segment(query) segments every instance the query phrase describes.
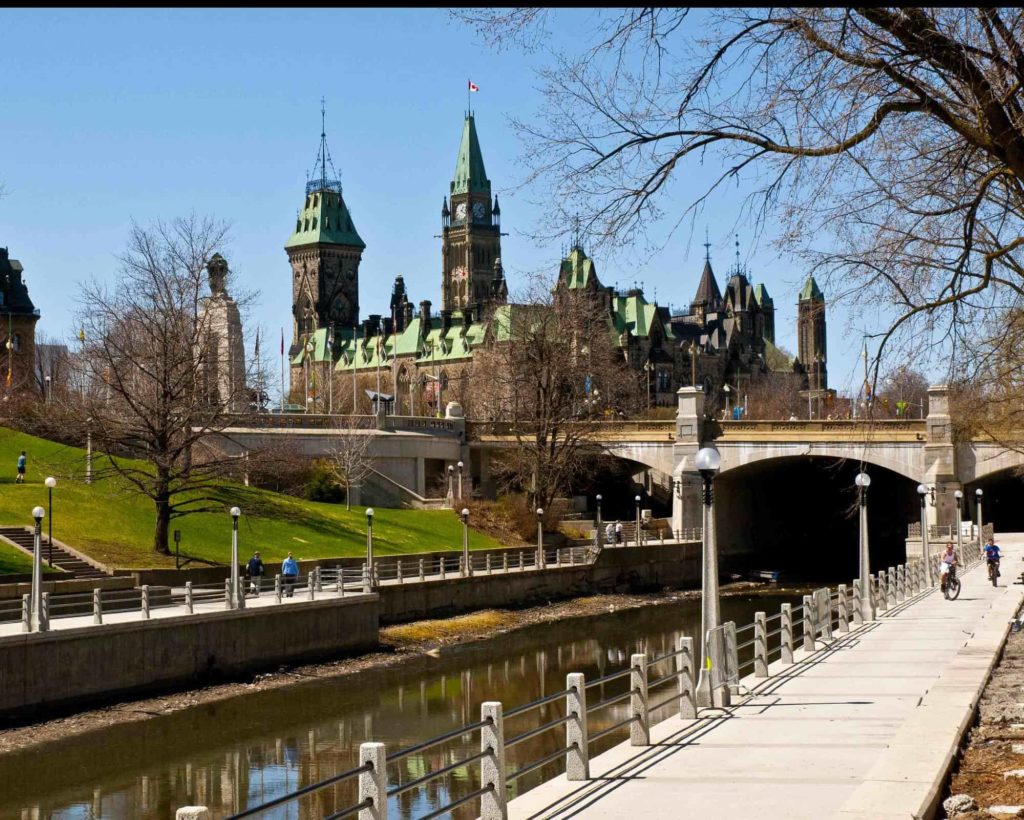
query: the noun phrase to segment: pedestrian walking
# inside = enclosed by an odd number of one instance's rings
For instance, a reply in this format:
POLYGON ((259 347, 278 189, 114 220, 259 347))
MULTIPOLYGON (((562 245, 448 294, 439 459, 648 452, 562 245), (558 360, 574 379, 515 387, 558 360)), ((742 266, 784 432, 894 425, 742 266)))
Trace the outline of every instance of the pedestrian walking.
POLYGON ((26 452, 22 450, 17 460, 17 472, 16 483, 23 484, 25 479, 27 460, 26 452))
POLYGON ((615 522, 609 521, 605 528, 605 543, 608 545, 613 545, 616 543, 615 526, 615 522))
POLYGON ((284 585, 284 589, 286 597, 293 597, 293 592, 299 572, 299 568, 293 556, 292 552, 289 552, 287 558, 282 564, 281 571, 284 585))
POLYGON ((615 525, 615 534, 616 544, 622 544, 623 540, 623 526, 621 521, 617 521, 615 525))
POLYGON ((262 576, 264 575, 264 566, 258 551, 253 554, 247 564, 247 570, 250 577, 250 590, 258 597, 260 592, 262 576))

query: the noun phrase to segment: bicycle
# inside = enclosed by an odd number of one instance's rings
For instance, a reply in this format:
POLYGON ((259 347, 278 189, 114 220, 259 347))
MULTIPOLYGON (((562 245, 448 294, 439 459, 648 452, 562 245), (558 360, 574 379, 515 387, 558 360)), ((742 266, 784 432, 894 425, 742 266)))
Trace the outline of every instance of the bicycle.
POLYGON ((954 600, 959 596, 961 589, 961 582, 956 573, 956 565, 950 565, 943 585, 943 593, 946 600, 954 600))
POLYGON ((993 587, 998 587, 997 580, 1000 575, 999 568, 999 559, 991 559, 987 561, 988 569, 988 576, 992 583, 993 587))

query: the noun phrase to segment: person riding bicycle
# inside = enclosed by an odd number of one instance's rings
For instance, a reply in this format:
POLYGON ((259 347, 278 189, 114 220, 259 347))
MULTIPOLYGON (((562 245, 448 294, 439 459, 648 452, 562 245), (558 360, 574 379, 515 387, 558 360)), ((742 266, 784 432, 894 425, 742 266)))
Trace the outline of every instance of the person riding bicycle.
POLYGON ((994 543, 994 537, 990 536, 987 544, 984 548, 984 553, 989 569, 990 576, 994 573, 998 578, 998 569, 1001 555, 999 546, 994 543))
POLYGON ((940 590, 945 593, 948 577, 949 579, 951 571, 955 574, 955 568, 958 564, 954 547, 951 541, 946 544, 945 549, 940 558, 940 590))

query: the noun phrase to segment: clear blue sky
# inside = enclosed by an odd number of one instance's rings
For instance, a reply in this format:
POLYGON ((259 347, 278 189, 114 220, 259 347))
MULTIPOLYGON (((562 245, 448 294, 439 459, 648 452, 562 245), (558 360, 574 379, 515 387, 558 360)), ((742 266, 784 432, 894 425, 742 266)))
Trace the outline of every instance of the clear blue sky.
MULTIPOLYGON (((195 212, 229 220, 232 242, 224 253, 244 287, 261 292, 246 329, 249 350, 258 323, 275 351, 282 326, 290 334, 290 278, 284 247, 303 199, 305 175, 315 161, 320 129, 320 97, 326 97, 328 143, 358 230, 367 244, 361 268, 360 298, 363 314, 386 313, 393 277, 403 274, 413 300, 440 300, 440 207, 454 168, 466 99, 468 77, 482 89, 472 97, 488 175, 502 200, 503 259, 512 289, 525 271, 556 268, 562 246, 537 247, 523 235, 539 213, 528 192, 512 191, 525 173, 507 117, 529 115, 541 104, 533 69, 549 61, 547 53, 493 52, 443 10, 370 9, 366 10, 4 10, 0 12, 5 45, 0 50, 0 181, 8 193, 0 202, 0 243, 24 264, 31 297, 42 312, 40 331, 69 341, 75 336, 76 286, 89 276, 114 277, 132 218, 141 224, 195 212)), ((696 237, 683 229, 658 253, 594 260, 605 284, 643 282, 646 295, 664 304, 688 305, 703 265, 703 226, 698 222, 696 237)), ((765 282, 775 301, 778 344, 795 351, 795 302, 804 274, 739 225, 742 254, 753 281, 765 282)), ((842 390, 854 382, 860 337, 840 305, 829 309, 829 373, 831 386, 842 390)), ((720 285, 734 260, 733 229, 742 190, 713 201, 706 212, 720 285)), ((549 45, 570 47, 573 41, 556 36, 549 45)))

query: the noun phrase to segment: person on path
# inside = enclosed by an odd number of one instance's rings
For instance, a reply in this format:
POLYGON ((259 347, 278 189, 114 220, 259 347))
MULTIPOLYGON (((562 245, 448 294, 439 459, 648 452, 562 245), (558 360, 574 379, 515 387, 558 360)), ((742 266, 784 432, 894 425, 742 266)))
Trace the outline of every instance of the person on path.
POLYGON ((16 483, 24 483, 27 461, 26 451, 22 450, 17 460, 17 472, 16 483))
POLYGON ((282 564, 281 569, 286 597, 293 597, 293 592, 299 572, 298 566, 293 556, 292 552, 289 552, 287 558, 282 564))
POLYGON ((956 566, 957 562, 955 551, 953 544, 950 540, 940 558, 940 591, 945 592, 947 581, 951 567, 956 566))
POLYGON ((250 577, 250 591, 254 592, 255 596, 259 597, 262 576, 264 575, 264 566, 259 552, 255 552, 249 560, 247 564, 247 570, 250 577))
POLYGON ((615 523, 610 521, 605 528, 605 545, 615 545, 615 523))
POLYGON ((994 542, 994 537, 990 536, 987 543, 984 548, 983 553, 990 570, 990 575, 995 572, 997 578, 1000 571, 998 569, 1001 556, 1000 549, 994 542))
POLYGON ((623 526, 621 521, 617 521, 615 525, 615 530, 616 544, 622 544, 623 538, 623 526))

